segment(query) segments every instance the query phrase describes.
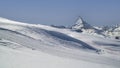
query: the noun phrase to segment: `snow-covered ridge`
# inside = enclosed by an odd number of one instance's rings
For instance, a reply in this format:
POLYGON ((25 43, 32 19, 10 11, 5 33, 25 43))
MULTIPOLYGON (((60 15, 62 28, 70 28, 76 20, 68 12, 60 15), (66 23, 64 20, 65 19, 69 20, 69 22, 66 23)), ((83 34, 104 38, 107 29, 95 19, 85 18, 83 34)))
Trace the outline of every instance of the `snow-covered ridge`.
POLYGON ((0 22, 2 22, 10 24, 20 24, 25 25, 27 23, 23 23, 11 20, 4 18, 0 17, 0 22))
POLYGON ((12 20, 6 18, 0 17, 0 23, 2 24, 6 24, 10 25, 8 24, 16 25, 29 26, 42 27, 48 27, 50 26, 39 24, 31 24, 20 22, 12 20))

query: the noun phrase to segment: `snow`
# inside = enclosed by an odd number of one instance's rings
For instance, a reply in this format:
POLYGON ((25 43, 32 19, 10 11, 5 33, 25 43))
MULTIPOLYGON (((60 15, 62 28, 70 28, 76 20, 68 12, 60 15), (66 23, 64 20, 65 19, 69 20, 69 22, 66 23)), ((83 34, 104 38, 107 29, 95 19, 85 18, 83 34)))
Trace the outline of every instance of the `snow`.
POLYGON ((99 64, 88 62, 83 61, 81 60, 77 60, 65 58, 55 56, 43 53, 44 52, 32 51, 28 49, 25 49, 20 51, 16 50, 12 50, 12 49, 0 46, 0 57, 2 62, 0 62, 0 67, 3 68, 89 68, 87 67, 92 68, 103 68, 101 67, 108 68, 116 68, 110 65, 99 64))
POLYGON ((120 42, 114 39, 111 39, 98 36, 90 35, 86 33, 82 33, 76 32, 70 29, 64 29, 52 27, 51 26, 30 24, 23 23, 9 20, 8 19, 0 18, 0 68, 49 68, 89 68, 87 67, 92 68, 119 68, 120 66, 120 42))

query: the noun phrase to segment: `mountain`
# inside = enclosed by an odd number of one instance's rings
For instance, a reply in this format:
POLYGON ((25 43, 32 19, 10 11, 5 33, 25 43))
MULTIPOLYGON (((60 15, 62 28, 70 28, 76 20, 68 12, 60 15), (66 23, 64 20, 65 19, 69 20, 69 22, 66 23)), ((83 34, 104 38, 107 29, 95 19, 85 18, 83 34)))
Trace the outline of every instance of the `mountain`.
MULTIPOLYGON (((106 38, 92 35, 76 32, 73 30, 66 28, 58 28, 50 26, 38 24, 30 24, 19 22, 18 22, 3 18, 0 18, 0 68, 49 68, 81 68, 79 67, 86 68, 102 68, 100 67, 109 68, 118 68, 120 67, 119 63, 120 65, 120 41, 113 39, 106 38)), ((79 27, 82 29, 97 29, 91 26, 88 28, 79 27)), ((114 29, 116 30, 120 29, 118 28, 114 29)), ((86 26, 85 24, 84 22, 84 26, 86 26)))
POLYGON ((81 17, 78 17, 77 21, 76 21, 75 25, 71 26, 73 27, 71 28, 76 30, 79 29, 83 30, 81 29, 93 29, 93 27, 89 24, 84 21, 81 17))
POLYGON ((76 22, 71 28, 72 30, 83 33, 97 36, 104 37, 114 37, 118 36, 119 38, 120 34, 120 26, 119 25, 113 26, 106 26, 102 27, 92 26, 84 21, 81 17, 78 17, 77 21, 76 22))
POLYGON ((81 32, 82 33, 89 34, 97 36, 99 36, 103 37, 105 35, 102 34, 100 29, 97 28, 99 27, 95 27, 89 24, 82 19, 82 17, 78 17, 77 21, 76 22, 71 28, 73 31, 81 32))
POLYGON ((120 25, 115 25, 117 26, 110 26, 112 27, 108 26, 103 27, 103 31, 104 29, 103 33, 107 36, 112 37, 120 37, 120 25))

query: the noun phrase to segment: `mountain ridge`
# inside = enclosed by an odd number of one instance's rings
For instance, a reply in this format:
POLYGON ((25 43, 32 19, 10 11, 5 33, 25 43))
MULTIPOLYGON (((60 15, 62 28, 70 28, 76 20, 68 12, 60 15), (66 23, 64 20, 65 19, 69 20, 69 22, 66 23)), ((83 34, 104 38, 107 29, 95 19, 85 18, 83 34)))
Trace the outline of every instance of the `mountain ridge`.
POLYGON ((79 16, 75 24, 75 25, 72 26, 71 29, 77 31, 78 32, 85 33, 93 35, 97 35, 100 36, 101 35, 103 37, 109 37, 116 36, 120 36, 120 25, 115 26, 111 26, 110 28, 110 26, 106 26, 102 27, 92 26, 86 22, 80 17, 79 16))

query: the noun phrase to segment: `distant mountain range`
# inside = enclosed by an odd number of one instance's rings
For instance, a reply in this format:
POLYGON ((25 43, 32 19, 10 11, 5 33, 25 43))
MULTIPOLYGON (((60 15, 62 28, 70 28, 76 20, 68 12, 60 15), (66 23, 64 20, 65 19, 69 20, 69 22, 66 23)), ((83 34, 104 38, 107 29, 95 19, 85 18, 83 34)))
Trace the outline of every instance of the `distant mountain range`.
POLYGON ((106 37, 113 37, 120 36, 120 25, 112 26, 106 26, 100 27, 92 26, 86 22, 80 17, 79 17, 76 22, 71 28, 73 30, 78 31, 76 32, 87 33, 88 34, 101 36, 106 37))
POLYGON ((100 27, 94 26, 93 26, 89 24, 84 20, 83 21, 82 17, 78 17, 78 18, 75 23, 74 25, 73 23, 73 25, 69 27, 61 26, 51 25, 52 27, 61 28, 65 28, 70 29, 77 32, 81 33, 88 34, 101 37, 113 38, 118 37, 120 38, 120 24, 115 25, 111 26, 107 26, 105 25, 100 27))

